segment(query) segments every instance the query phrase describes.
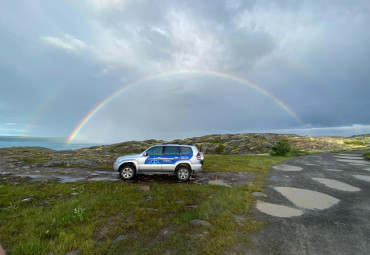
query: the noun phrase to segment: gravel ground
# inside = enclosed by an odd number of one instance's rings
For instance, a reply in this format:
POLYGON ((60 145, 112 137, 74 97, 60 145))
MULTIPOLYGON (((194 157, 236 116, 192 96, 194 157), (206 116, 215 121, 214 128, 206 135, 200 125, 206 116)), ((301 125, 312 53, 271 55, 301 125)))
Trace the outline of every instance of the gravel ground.
POLYGON ((257 202, 257 207, 252 210, 253 215, 259 219, 267 222, 266 227, 251 237, 253 248, 241 254, 336 254, 369 254, 370 244, 370 161, 364 160, 361 152, 352 152, 339 154, 327 153, 298 157, 285 161, 283 165, 272 170, 268 179, 267 193, 268 197, 257 202))
MULTIPOLYGON (((23 162, 17 160, 16 157, 0 156, 0 178, 7 178, 16 181, 13 177, 26 177, 29 182, 40 182, 49 180, 53 180, 64 183, 66 182, 87 181, 103 181, 118 182, 122 181, 119 177, 118 172, 111 170, 80 168, 72 168, 50 167, 31 165, 27 165, 23 162)), ((192 176, 189 182, 196 184, 210 184, 228 186, 242 185, 254 181, 255 176, 252 174, 240 172, 203 172, 192 176)), ((174 176, 160 175, 139 175, 137 178, 127 182, 136 183, 151 183, 155 182, 162 183, 180 183, 174 176)))

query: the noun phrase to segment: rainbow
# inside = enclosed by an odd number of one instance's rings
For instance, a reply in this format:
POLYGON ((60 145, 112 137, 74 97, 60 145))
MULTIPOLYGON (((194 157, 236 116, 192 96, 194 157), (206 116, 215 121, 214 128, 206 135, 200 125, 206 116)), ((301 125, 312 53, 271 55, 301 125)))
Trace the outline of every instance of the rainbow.
POLYGON ((26 126, 23 130, 22 133, 23 136, 28 136, 31 130, 37 122, 42 116, 49 108, 52 103, 53 103, 60 93, 61 89, 57 89, 52 92, 43 100, 41 100, 33 114, 34 115, 31 115, 27 125, 26 126))
POLYGON ((129 88, 145 82, 151 80, 164 77, 173 75, 186 74, 199 74, 212 75, 214 76, 232 80, 237 82, 248 86, 258 91, 263 94, 272 99, 282 108, 294 118, 297 122, 303 126, 305 126, 304 122, 302 121, 300 117, 281 100, 270 92, 254 83, 250 81, 234 75, 226 73, 208 70, 202 70, 194 69, 196 70, 188 69, 183 70, 179 70, 161 73, 149 76, 143 78, 128 84, 114 92, 103 100, 92 109, 78 124, 70 134, 66 141, 67 144, 73 141, 77 135, 87 122, 103 107, 113 99, 125 91, 129 88))

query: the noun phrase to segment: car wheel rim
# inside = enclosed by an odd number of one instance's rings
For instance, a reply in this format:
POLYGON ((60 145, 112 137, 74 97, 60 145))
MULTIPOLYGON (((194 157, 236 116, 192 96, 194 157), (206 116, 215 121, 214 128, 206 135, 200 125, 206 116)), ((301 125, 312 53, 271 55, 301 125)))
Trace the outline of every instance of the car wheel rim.
POLYGON ((133 174, 133 170, 130 168, 127 168, 123 169, 122 173, 123 177, 127 179, 127 178, 131 178, 133 174))
POLYGON ((188 175, 188 171, 185 169, 180 169, 179 172, 179 178, 183 180, 186 179, 187 179, 188 175))

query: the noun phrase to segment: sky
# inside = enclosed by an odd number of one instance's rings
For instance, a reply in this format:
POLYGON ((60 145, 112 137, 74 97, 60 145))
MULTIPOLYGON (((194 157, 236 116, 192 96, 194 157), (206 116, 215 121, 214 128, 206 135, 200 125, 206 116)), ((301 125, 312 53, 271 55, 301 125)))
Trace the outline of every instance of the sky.
POLYGON ((348 136, 370 132, 370 0, 290 0, 234 0, 176 1, 123 0, 39 1, 0 1, 0 135, 61 137, 70 142, 79 141, 110 143, 134 140, 157 139, 167 140, 212 134, 261 132, 292 133, 306 135, 343 135, 348 136))

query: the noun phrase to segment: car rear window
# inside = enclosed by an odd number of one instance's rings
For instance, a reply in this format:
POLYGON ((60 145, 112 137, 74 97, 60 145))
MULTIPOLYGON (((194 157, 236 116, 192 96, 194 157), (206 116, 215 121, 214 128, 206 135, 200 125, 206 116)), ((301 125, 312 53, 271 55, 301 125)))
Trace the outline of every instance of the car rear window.
POLYGON ((179 147, 177 146, 165 146, 164 156, 165 155, 179 155, 179 147))
POLYGON ((192 155, 193 153, 191 148, 189 147, 181 146, 180 149, 180 154, 183 155, 192 155))

